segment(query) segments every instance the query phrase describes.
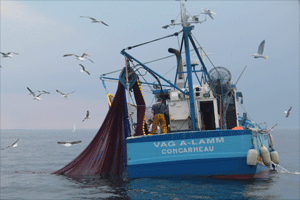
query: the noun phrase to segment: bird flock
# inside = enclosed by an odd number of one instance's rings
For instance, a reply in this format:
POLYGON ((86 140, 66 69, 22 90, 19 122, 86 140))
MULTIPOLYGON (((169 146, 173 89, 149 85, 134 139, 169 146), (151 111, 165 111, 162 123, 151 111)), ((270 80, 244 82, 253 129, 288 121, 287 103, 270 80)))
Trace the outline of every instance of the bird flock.
MULTIPOLYGON (((33 100, 39 101, 43 99, 41 98, 48 94, 49 96, 50 92, 49 91, 41 90, 33 90, 28 87, 27 88, 28 92, 29 90, 29 95, 32 95, 33 100)), ((70 54, 65 54, 61 56, 64 57, 74 57, 79 61, 85 61, 87 60, 91 62, 92 63, 94 63, 94 61, 89 58, 90 56, 89 54, 85 53, 81 54, 83 55, 72 54, 74 53, 70 54)), ((16 55, 20 55, 19 53, 15 52, 10 52, 4 53, 6 52, 0 52, 2 56, 2 58, 11 58, 15 56, 16 55)), ((82 18, 87 18, 91 20, 91 23, 98 23, 102 24, 106 26, 110 26, 104 22, 99 20, 92 17, 86 16, 79 16, 82 18)), ((62 97, 66 100, 68 100, 69 95, 75 92, 76 91, 68 92, 63 92, 60 90, 56 89, 56 91, 57 93, 62 95, 62 97)), ((79 63, 80 68, 80 72, 90 75, 90 73, 83 64, 79 63)), ((89 111, 88 110, 82 121, 83 122, 91 118, 89 111)), ((17 145, 18 139, 15 143, 7 147, 7 148, 12 147, 16 147, 17 145)), ((80 142, 74 143, 71 142, 71 145, 76 144, 77 144, 80 142)), ((3 67, 1 66, 0 66, 1 69, 3 67)), ((73 131, 75 131, 75 126, 74 129, 73 131)), ((67 141, 66 144, 68 144, 67 141)))
MULTIPOLYGON (((40 96, 44 94, 49 94, 51 93, 43 90, 38 90, 34 92, 28 87, 27 88, 30 93, 31 94, 28 94, 33 96, 33 100, 37 100, 37 101, 41 100, 41 97, 40 96), (38 92, 39 92, 39 94, 35 94, 38 92)), ((55 91, 59 93, 60 93, 65 100, 68 100, 68 95, 73 93, 76 91, 74 91, 67 93, 66 94, 58 90, 55 91)), ((87 113, 85 117, 82 122, 83 122, 87 119, 88 119, 92 118, 89 115, 89 111, 87 111, 87 113)))
MULTIPOLYGON (((81 143, 81 141, 60 141, 56 143, 63 145, 67 147, 73 146, 73 145, 81 143)), ((19 139, 16 140, 18 141, 16 141, 12 144, 6 147, 1 149, 2 150, 9 149, 7 148, 13 147, 17 147, 18 145, 18 143, 19 139)))
MULTIPOLYGON (((27 89, 30 93, 29 95, 33 95, 33 100, 41 101, 41 96, 45 94, 49 94, 51 93, 43 90, 38 90, 33 92, 28 86, 27 89)), ((265 47, 265 40, 263 40, 259 45, 257 53, 252 55, 255 58, 262 58, 267 59, 268 57, 263 55, 265 47)), ((95 63, 89 58, 87 57, 91 56, 86 53, 84 53, 80 56, 75 54, 66 54, 62 56, 64 57, 68 57, 72 56, 76 57, 77 60, 81 61, 88 60, 93 63, 95 63)), ((100 20, 98 20, 92 17, 86 16, 79 16, 82 18, 87 18, 91 20, 91 23, 100 23, 106 26, 110 26, 104 22, 100 20)), ((19 55, 20 54, 15 52, 11 52, 3 53, 5 52, 0 52, 2 54, 2 58, 11 58, 15 55, 19 55)), ((68 142, 58 142, 58 144, 61 144, 67 147, 71 146, 75 144, 78 144, 82 141, 76 141, 72 142, 66 141, 68 142)), ((203 11, 199 14, 205 14, 214 19, 212 15, 217 13, 212 12, 208 9, 203 8, 203 11)), ((60 94, 61 94, 64 99, 67 100, 69 95, 75 92, 75 91, 70 92, 68 93, 64 93, 58 90, 55 91, 60 94)), ((88 75, 90 75, 90 72, 86 70, 85 66, 81 64, 79 64, 81 68, 80 72, 84 72, 88 75)), ((82 122, 91 118, 90 114, 88 109, 87 112, 82 122)), ((3 149, 2 150, 6 149, 10 147, 17 147, 17 143, 19 139, 17 141, 3 149)), ((286 115, 286 119, 291 113, 291 111, 292 107, 290 107, 288 111, 285 111, 286 115)), ((75 124, 74 126, 74 131, 75 129, 75 124)), ((0 68, 2 68, 1 65, 0 68)))

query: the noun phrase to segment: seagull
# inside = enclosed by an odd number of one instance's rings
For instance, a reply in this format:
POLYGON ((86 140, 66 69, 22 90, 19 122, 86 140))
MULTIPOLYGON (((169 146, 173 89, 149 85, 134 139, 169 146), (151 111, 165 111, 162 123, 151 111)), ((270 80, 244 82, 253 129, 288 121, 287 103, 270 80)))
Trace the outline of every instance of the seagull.
POLYGON ((86 18, 90 18, 92 20, 91 23, 101 23, 107 26, 109 26, 107 24, 102 21, 96 19, 91 17, 85 16, 81 16, 79 17, 86 18))
POLYGON ((18 144, 16 143, 20 140, 18 138, 18 140, 14 142, 14 143, 10 145, 5 148, 1 149, 3 150, 6 149, 10 147, 17 147, 18 144))
POLYGON ((85 117, 82 122, 83 122, 87 119, 88 119, 92 118, 89 116, 89 111, 88 109, 85 117))
POLYGON ((255 54, 251 55, 255 57, 253 58, 263 58, 267 59, 269 57, 267 56, 263 56, 265 45, 265 40, 263 40, 260 45, 259 45, 257 54, 255 54))
POLYGON ((68 95, 75 92, 75 91, 65 94, 59 91, 59 90, 55 90, 59 93, 63 95, 61 96, 67 100, 68 98, 68 96, 66 95, 68 95))
MULTIPOLYGON (((49 94, 51 93, 43 90, 36 90, 38 91, 34 91, 34 93, 37 92, 42 93, 49 94)), ((28 95, 33 95, 31 93, 28 95)))
POLYGON ((73 145, 81 143, 81 141, 75 141, 71 142, 67 141, 65 142, 58 142, 56 143, 61 144, 67 147, 69 147, 73 145))
POLYGON ((293 113, 291 112, 292 108, 291 106, 288 110, 288 111, 283 112, 286 113, 286 118, 289 117, 290 113, 293 113))
POLYGON ((201 12, 200 13, 200 14, 204 14, 208 15, 213 19, 214 19, 213 16, 213 14, 217 14, 213 12, 212 13, 209 9, 203 8, 202 7, 203 11, 201 12))
POLYGON ((277 125, 276 123, 274 126, 267 131, 268 132, 272 131, 277 125))
POLYGON ((39 94, 40 93, 50 94, 51 93, 43 90, 38 90, 39 94))
POLYGON ((81 72, 86 72, 89 76, 90 74, 90 73, 84 69, 86 68, 81 64, 79 64, 82 68, 81 72))
POLYGON ((32 89, 31 91, 29 87, 27 87, 27 88, 31 94, 32 96, 33 94, 33 100, 37 100, 37 101, 41 100, 40 96, 43 94, 44 94, 46 93, 41 93, 37 95, 34 94, 36 93, 32 92, 32 89))
POLYGON ((95 63, 90 59, 85 56, 90 56, 88 54, 84 53, 83 52, 82 56, 80 56, 73 54, 67 54, 63 55, 63 57, 70 56, 74 55, 78 60, 85 61, 83 60, 87 59, 93 63, 95 63))
POLYGON ((13 54, 19 55, 19 54, 14 52, 10 52, 6 53, 0 52, 2 55, 2 57, 6 58, 7 57, 11 58, 12 56, 13 58, 13 54))

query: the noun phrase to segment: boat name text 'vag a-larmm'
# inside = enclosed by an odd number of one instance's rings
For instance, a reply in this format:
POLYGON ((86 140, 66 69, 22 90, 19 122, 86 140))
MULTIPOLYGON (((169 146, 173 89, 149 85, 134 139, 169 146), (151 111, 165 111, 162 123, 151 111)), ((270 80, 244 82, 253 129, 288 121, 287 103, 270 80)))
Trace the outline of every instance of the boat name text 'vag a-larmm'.
POLYGON ((153 143, 156 148, 163 148, 161 152, 163 153, 161 154, 169 154, 186 153, 205 152, 209 152, 214 151, 214 146, 207 146, 207 144, 222 143, 224 143, 224 139, 222 136, 221 138, 217 138, 194 140, 171 141, 165 142, 155 142, 153 143), (174 147, 172 148, 167 148, 169 147, 174 147))

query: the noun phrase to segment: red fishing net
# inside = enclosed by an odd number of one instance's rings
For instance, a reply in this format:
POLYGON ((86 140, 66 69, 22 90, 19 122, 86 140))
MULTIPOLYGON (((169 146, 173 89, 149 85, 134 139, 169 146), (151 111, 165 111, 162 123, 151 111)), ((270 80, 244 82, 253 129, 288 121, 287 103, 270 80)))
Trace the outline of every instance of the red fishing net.
MULTIPOLYGON (((127 105, 124 87, 119 81, 118 88, 106 117, 102 125, 89 145, 85 148, 83 152, 72 161, 64 167, 57 171, 53 172, 53 174, 73 175, 122 175, 127 165, 126 144, 125 139, 129 129, 127 115, 127 105)), ((143 122, 145 114, 145 103, 140 89, 138 83, 134 84, 133 88, 138 108, 137 124, 134 135, 143 135, 143 122)))

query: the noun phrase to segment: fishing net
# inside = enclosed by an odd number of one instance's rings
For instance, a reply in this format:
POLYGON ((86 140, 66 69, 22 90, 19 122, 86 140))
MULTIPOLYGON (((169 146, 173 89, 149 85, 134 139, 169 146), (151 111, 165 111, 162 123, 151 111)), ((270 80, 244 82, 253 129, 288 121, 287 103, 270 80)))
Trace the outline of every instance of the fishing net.
MULTIPOLYGON (((125 138, 128 136, 129 128, 126 96, 124 86, 119 82, 117 91, 102 125, 93 139, 88 146, 84 149, 82 153, 64 167, 59 170, 52 173, 52 174, 75 175, 100 175, 104 176, 109 175, 122 175, 127 166, 126 142, 125 138)), ((145 108, 145 103, 137 81, 133 87, 133 89, 138 108, 137 123, 134 135, 143 135, 145 108)))

